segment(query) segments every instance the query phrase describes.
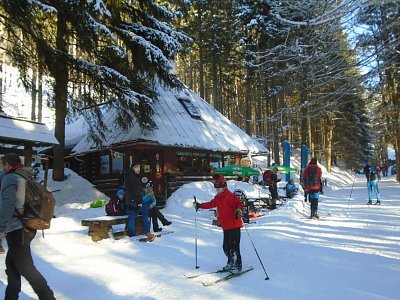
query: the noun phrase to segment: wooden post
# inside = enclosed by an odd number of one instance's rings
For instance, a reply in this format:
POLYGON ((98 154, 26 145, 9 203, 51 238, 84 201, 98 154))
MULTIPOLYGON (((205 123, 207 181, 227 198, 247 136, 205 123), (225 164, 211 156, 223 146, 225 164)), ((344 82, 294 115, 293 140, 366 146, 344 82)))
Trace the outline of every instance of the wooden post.
POLYGON ((48 176, 48 174, 49 160, 46 156, 45 158, 42 157, 41 161, 45 163, 45 167, 44 182, 44 187, 47 188, 48 176))
POLYGON ((24 146, 24 166, 27 167, 31 167, 32 161, 32 153, 33 155, 32 144, 30 143, 25 143, 24 146))

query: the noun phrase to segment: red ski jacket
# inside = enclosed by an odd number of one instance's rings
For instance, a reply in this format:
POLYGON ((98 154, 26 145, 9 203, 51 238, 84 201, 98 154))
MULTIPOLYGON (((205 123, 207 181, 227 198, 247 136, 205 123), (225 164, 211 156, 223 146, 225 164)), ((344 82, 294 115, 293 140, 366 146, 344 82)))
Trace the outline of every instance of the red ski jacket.
POLYGON ((242 227, 243 223, 242 224, 242 219, 240 216, 236 216, 236 209, 238 208, 243 211, 243 205, 241 201, 231 192, 226 188, 223 192, 216 195, 213 200, 209 202, 201 203, 200 208, 204 209, 217 208, 217 214, 220 225, 225 230, 233 229, 242 227))

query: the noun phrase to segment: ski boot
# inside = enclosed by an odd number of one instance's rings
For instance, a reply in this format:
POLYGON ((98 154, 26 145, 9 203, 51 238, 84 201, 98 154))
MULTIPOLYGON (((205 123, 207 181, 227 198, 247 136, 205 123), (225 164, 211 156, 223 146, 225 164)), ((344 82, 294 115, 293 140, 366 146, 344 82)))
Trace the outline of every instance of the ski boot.
POLYGON ((376 200, 378 201, 373 205, 381 205, 381 204, 380 200, 376 200))
POLYGON ((369 200, 367 204, 368 205, 372 205, 372 200, 369 200))
POLYGON ((228 261, 228 262, 221 270, 224 272, 230 272, 233 267, 233 263, 232 261, 228 261))
POLYGON ((231 273, 233 274, 237 274, 241 272, 242 271, 242 267, 241 258, 240 258, 235 261, 237 262, 235 262, 230 270, 231 273))

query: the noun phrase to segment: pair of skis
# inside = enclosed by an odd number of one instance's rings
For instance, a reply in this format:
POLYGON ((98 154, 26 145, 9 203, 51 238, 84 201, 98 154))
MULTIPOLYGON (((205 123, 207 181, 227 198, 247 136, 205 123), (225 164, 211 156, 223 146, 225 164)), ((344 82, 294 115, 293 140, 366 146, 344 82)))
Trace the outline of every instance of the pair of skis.
POLYGON ((152 242, 157 238, 167 234, 174 233, 174 231, 161 231, 163 232, 159 232, 149 235, 150 236, 145 235, 135 236, 130 238, 131 241, 148 242, 152 242))
POLYGON ((185 275, 186 278, 191 279, 197 278, 208 275, 222 273, 228 273, 227 275, 223 277, 213 281, 206 282, 202 281, 202 285, 208 287, 208 286, 212 286, 221 282, 229 280, 233 278, 235 278, 244 274, 254 269, 253 267, 249 267, 237 273, 232 273, 221 269, 221 270, 214 271, 193 275, 185 275))

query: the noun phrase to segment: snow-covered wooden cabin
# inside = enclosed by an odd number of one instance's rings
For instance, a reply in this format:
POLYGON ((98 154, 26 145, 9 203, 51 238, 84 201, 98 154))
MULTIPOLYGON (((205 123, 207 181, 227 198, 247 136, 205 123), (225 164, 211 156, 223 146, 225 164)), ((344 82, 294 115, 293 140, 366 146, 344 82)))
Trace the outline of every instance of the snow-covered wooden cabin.
MULTIPOLYGON (((118 185, 118 178, 122 170, 128 166, 133 161, 141 161, 141 173, 142 181, 152 180, 156 194, 158 199, 165 199, 182 184, 188 181, 209 180, 213 169, 221 167, 227 164, 238 163, 242 157, 250 153, 267 152, 266 148, 248 135, 188 88, 177 93, 158 86, 158 98, 153 106, 155 113, 153 118, 158 128, 150 132, 143 132, 136 124, 127 132, 115 129, 107 133, 103 143, 104 149, 100 149, 88 138, 84 124, 78 122, 67 127, 66 134, 66 144, 77 144, 72 148, 70 163, 71 168, 86 178, 96 184, 98 188, 106 193, 113 193, 118 185)), ((113 112, 109 111, 104 115, 107 125, 112 128, 113 112)))
POLYGON ((26 166, 30 166, 32 161, 33 149, 34 147, 51 146, 58 143, 57 139, 54 136, 53 132, 43 123, 26 120, 21 119, 9 116, 3 113, 0 113, 0 155, 10 152, 14 152, 24 157, 24 163, 26 166))

